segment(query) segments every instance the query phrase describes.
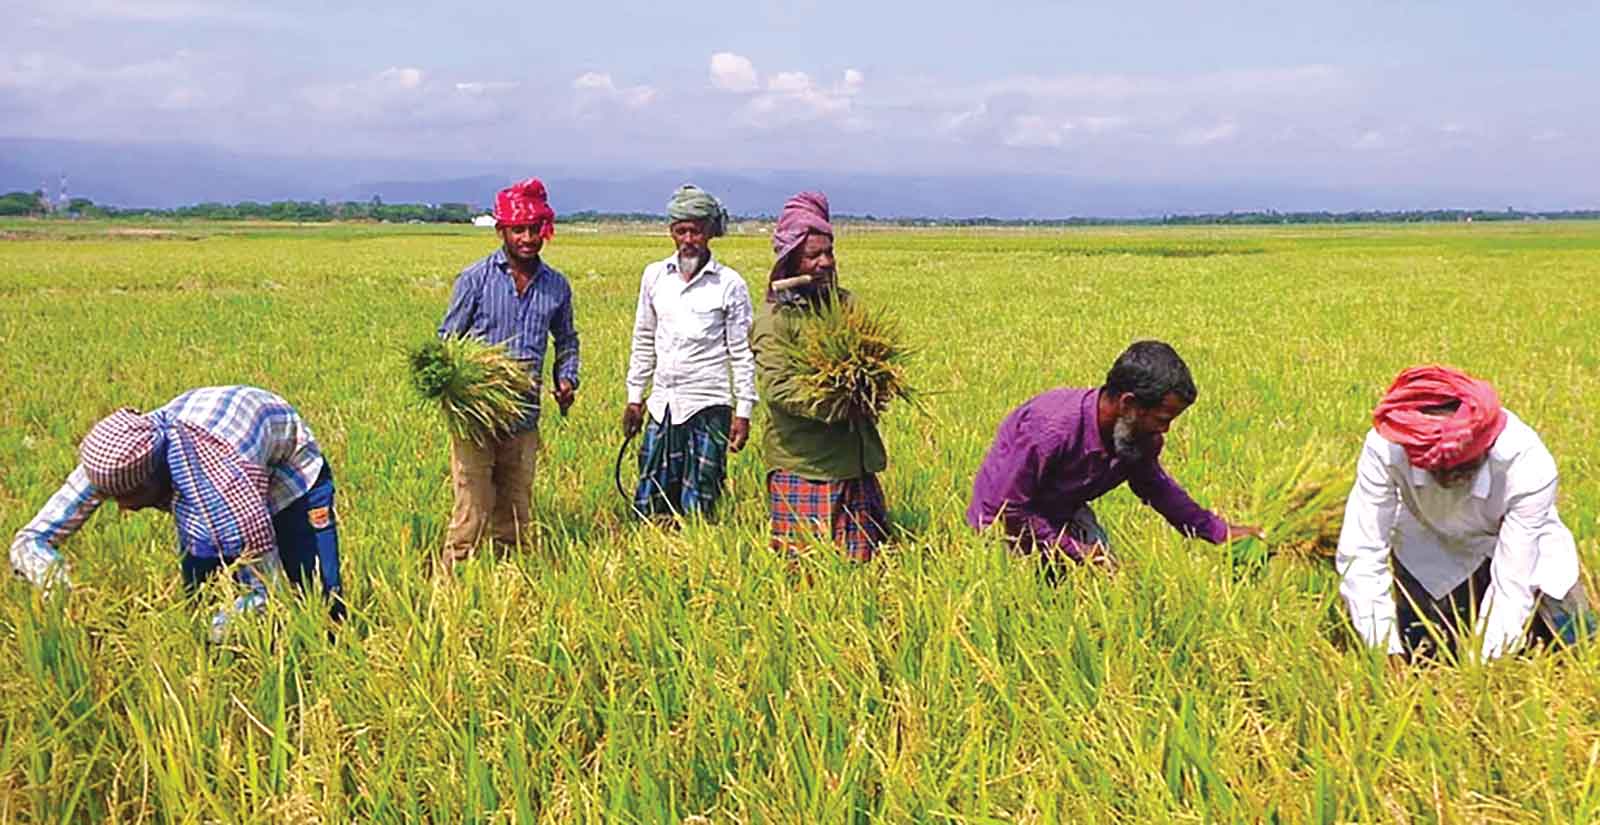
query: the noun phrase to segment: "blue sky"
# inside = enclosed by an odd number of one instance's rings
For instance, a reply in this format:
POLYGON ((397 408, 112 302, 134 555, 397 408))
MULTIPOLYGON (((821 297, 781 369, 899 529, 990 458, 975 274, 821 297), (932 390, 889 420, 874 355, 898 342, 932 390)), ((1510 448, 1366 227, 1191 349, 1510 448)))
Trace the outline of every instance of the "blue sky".
POLYGON ((1600 205, 1600 4, 1386 3, 992 3, 753 0, 744 4, 651 2, 531 4, 234 3, 191 0, 7 0, 9 25, 0 33, 0 136, 184 142, 279 155, 410 158, 596 172, 669 168, 777 169, 936 175, 1043 174, 1126 181, 1212 184, 1239 181, 1396 189, 1460 184, 1483 192, 1546 193, 1548 205, 1600 205))

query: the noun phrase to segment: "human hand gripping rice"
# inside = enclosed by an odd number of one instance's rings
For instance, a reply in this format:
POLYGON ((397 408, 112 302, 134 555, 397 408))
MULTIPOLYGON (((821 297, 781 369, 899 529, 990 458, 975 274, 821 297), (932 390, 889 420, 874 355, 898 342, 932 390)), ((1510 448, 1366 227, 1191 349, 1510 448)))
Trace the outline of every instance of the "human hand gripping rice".
POLYGON ((509 435, 531 410, 529 401, 534 391, 532 378, 525 366, 509 355, 504 345, 492 345, 474 337, 448 336, 441 339, 428 339, 409 352, 412 386, 424 403, 436 404, 451 435, 481 445, 509 435))
POLYGON ((830 292, 820 298, 816 311, 798 316, 785 330, 780 343, 783 354, 792 365, 791 400, 813 417, 828 420, 877 420, 897 398, 917 404, 918 394, 906 379, 907 364, 914 353, 902 344, 899 323, 887 313, 870 311, 858 301, 839 300, 830 292))

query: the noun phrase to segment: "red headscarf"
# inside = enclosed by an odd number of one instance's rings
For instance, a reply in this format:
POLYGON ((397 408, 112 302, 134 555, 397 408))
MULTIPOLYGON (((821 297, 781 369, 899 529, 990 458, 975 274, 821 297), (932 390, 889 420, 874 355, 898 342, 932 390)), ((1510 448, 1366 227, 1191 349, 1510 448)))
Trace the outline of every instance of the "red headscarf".
POLYGON ((541 239, 548 240, 554 235, 555 213, 549 205, 546 189, 538 178, 530 178, 502 190, 497 194, 494 211, 497 227, 530 225, 537 223, 542 223, 541 239))
POLYGON ((1437 365, 1426 365, 1405 369, 1394 381, 1374 411, 1374 427, 1383 438, 1404 448, 1412 465, 1428 471, 1447 469, 1476 460, 1490 449, 1506 425, 1507 417, 1492 386, 1457 370, 1437 365), (1449 416, 1428 414, 1421 410, 1459 400, 1459 408, 1449 416))

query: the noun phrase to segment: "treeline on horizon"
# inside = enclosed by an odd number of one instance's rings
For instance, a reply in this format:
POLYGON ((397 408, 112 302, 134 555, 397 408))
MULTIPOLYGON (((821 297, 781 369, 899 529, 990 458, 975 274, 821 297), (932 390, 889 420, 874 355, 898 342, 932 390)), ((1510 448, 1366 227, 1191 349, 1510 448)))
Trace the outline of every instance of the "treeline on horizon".
MULTIPOLYGON (((63 205, 52 205, 42 192, 15 191, 0 195, 0 216, 77 219, 154 219, 245 220, 300 222, 468 223, 487 209, 467 203, 385 203, 378 196, 366 202, 291 201, 222 203, 208 202, 173 208, 132 208, 100 205, 87 198, 73 198, 63 205)), ((1506 210, 1448 209, 1277 212, 1273 210, 1217 213, 1172 214, 1148 217, 1076 217, 1041 219, 886 217, 871 215, 838 215, 835 220, 857 223, 943 227, 1043 227, 1137 225, 1235 225, 1560 220, 1600 220, 1600 209, 1543 211, 1506 210)), ((586 210, 561 215, 561 223, 662 223, 665 215, 639 212, 605 212, 586 210)), ((736 216, 737 221, 770 222, 775 218, 770 214, 736 216)))

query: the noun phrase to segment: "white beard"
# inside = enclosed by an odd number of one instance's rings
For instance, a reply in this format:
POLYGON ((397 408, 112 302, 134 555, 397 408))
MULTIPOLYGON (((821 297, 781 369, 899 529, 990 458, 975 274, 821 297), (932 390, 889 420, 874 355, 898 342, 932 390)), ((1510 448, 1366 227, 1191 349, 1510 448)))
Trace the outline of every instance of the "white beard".
POLYGON ((685 257, 679 254, 678 261, 679 271, 685 273, 696 273, 700 267, 702 260, 698 257, 685 257))
POLYGON ((1146 454, 1147 441, 1135 437, 1132 419, 1119 417, 1114 425, 1113 440, 1114 453, 1119 459, 1129 462, 1142 461, 1146 454))

